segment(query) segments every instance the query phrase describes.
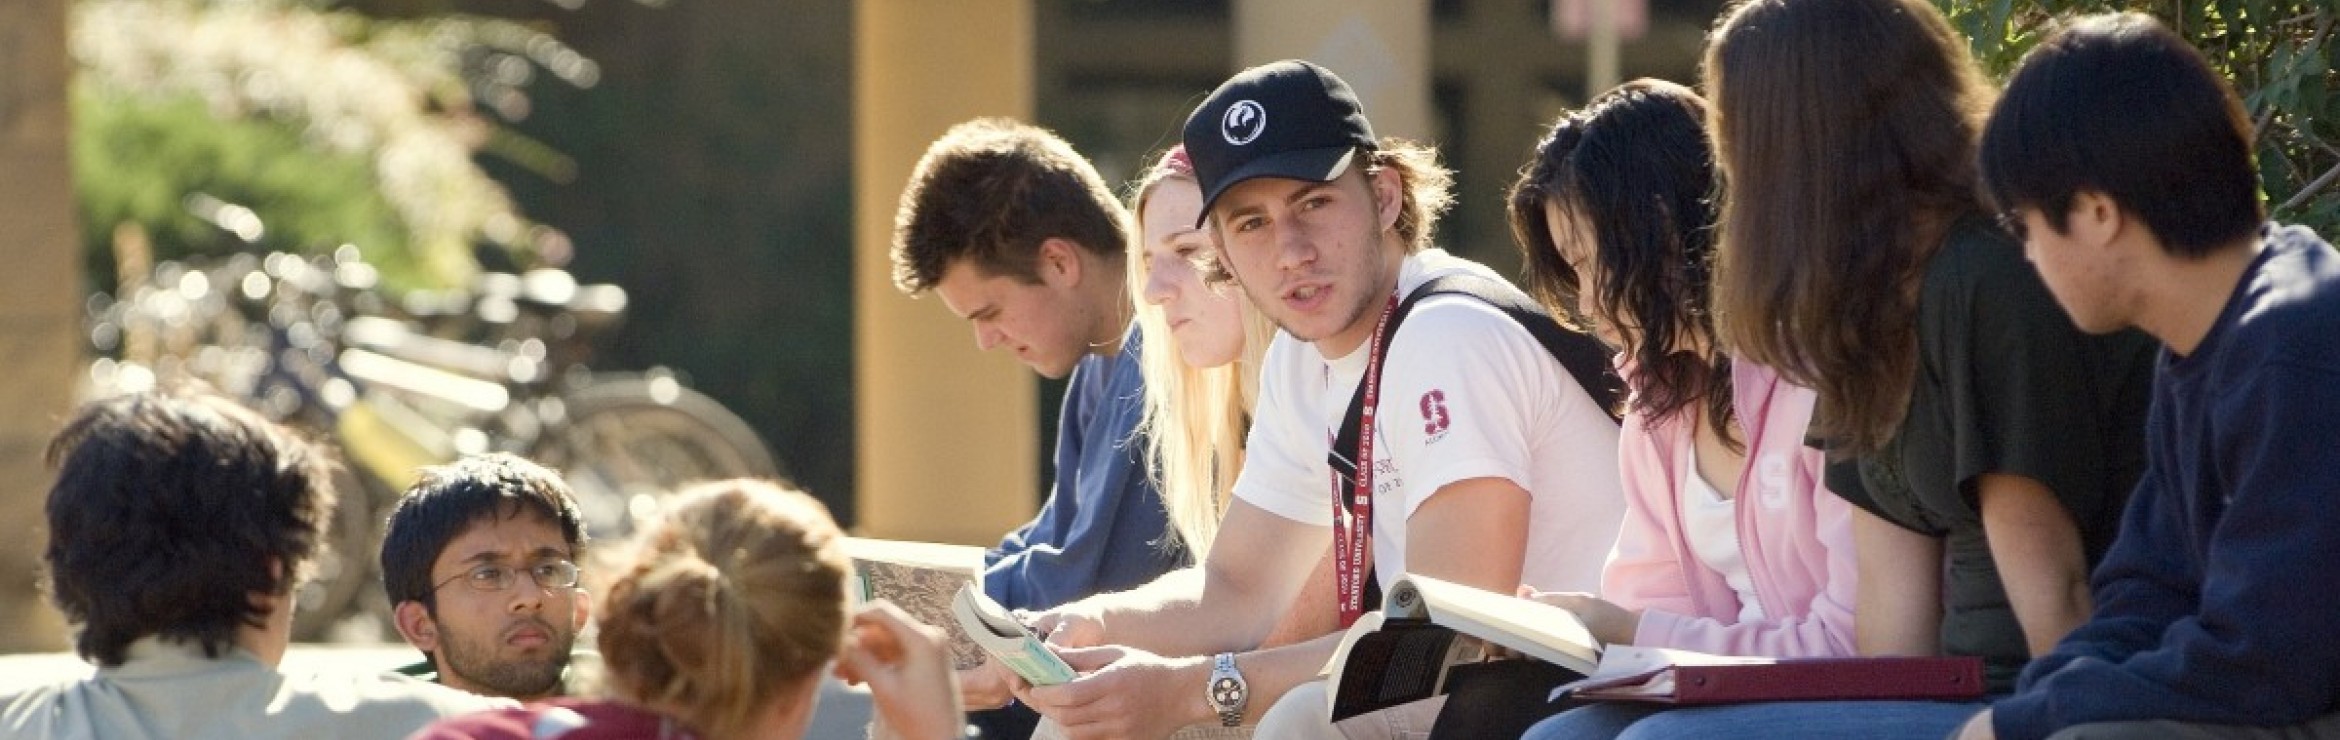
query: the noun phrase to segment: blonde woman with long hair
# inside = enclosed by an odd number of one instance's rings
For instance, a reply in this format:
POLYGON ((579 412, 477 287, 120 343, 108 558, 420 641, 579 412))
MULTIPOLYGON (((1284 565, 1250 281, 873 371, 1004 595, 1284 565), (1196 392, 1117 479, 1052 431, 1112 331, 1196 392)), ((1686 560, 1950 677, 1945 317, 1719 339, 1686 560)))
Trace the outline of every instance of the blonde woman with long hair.
POLYGON ((1173 350, 1144 353, 1141 362, 1147 396, 1140 428, 1148 433, 1147 459, 1155 472, 1176 534, 1200 560, 1216 533, 1225 497, 1242 465, 1244 443, 1257 390, 1259 365, 1274 327, 1235 290, 1206 283, 1197 262, 1212 252, 1208 234, 1193 226, 1201 205, 1200 192, 1182 146, 1165 152, 1132 186, 1131 212, 1138 217, 1137 239, 1127 262, 1139 329, 1147 347, 1173 350))
MULTIPOLYGON (((1257 394, 1261 362, 1276 328, 1252 305, 1209 258, 1214 253, 1208 232, 1198 227, 1202 205, 1200 188, 1182 145, 1166 151, 1131 187, 1131 212, 1139 219, 1128 265, 1138 324, 1147 346, 1175 350, 1144 353, 1141 363, 1147 398, 1139 429, 1149 433, 1147 457, 1168 510, 1171 526, 1200 563, 1210 548, 1235 479, 1245 461, 1245 443, 1257 394)), ((1263 645, 1272 646, 1304 641, 1338 628, 1331 600, 1331 562, 1324 559, 1263 645)))

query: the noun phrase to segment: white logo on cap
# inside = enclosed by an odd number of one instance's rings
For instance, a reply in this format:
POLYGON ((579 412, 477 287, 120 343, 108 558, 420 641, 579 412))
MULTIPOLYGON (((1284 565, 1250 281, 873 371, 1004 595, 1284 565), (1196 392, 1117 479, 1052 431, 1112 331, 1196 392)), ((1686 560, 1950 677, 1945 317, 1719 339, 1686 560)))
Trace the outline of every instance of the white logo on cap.
POLYGON ((1239 146, 1248 144, 1264 133, 1266 114, 1263 107, 1251 100, 1242 100, 1229 107, 1222 117, 1222 136, 1228 143, 1239 146))

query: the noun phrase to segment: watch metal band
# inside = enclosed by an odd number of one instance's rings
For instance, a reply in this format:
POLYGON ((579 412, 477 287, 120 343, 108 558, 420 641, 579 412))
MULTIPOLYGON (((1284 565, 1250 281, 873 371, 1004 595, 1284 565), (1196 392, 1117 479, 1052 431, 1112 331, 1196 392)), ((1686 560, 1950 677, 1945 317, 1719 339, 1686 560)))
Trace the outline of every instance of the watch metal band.
POLYGON ((1220 653, 1214 656, 1213 670, 1207 689, 1206 698, 1217 713, 1223 727, 1237 727, 1241 725, 1248 698, 1248 687, 1240 672, 1236 667, 1232 653, 1220 653))

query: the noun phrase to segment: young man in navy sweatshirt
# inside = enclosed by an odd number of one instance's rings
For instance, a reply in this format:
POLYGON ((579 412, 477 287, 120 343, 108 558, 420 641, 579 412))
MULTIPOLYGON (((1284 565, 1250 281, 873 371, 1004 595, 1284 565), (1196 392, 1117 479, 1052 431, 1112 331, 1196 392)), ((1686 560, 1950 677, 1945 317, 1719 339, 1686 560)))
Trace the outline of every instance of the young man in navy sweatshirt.
POLYGON ((1987 125, 1979 159, 1985 187, 2057 299, 2084 331, 2107 332, 2135 325, 2163 342, 2147 429, 2147 466, 2110 551, 2092 577, 2092 619, 2026 667, 2015 693, 1969 721, 1961 737, 2091 737, 2286 738, 2340 735, 2340 610, 2325 587, 2340 563, 2340 254, 2306 228, 2265 223, 2251 151, 2252 130, 2233 91, 2183 39, 2145 15, 2085 17, 2040 45, 2020 65, 1987 125))

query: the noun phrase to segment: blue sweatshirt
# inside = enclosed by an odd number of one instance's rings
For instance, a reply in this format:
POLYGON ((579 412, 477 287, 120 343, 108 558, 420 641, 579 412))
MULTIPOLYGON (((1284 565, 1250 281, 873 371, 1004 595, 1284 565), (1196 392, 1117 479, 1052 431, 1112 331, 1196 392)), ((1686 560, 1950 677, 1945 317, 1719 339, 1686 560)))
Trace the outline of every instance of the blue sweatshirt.
POLYGON ((2264 228, 2261 252, 2243 275, 2220 316, 2190 357, 2161 356, 2147 428, 2148 467, 2128 505, 2118 536, 2091 580, 2096 607, 2091 619, 2024 670, 2016 694, 1994 705, 1994 729, 2001 738, 2028 740, 2080 723, 2139 720, 2272 726, 2296 724, 2333 711, 2340 694, 2340 606, 2329 588, 2340 567, 2340 301, 2340 255, 2304 227, 2264 228))
POLYGON ((1144 441, 1135 432, 1144 405, 1138 332, 1133 327, 1125 336, 1122 351, 1112 356, 1092 354, 1081 359, 1072 373, 1061 410, 1054 460, 1054 489, 1034 519, 1008 535, 988 555, 983 587, 988 595, 1010 609, 1045 609, 1097 593, 1132 589, 1190 561, 1184 547, 1164 547, 1169 525, 1165 506, 1143 464, 1144 441))

